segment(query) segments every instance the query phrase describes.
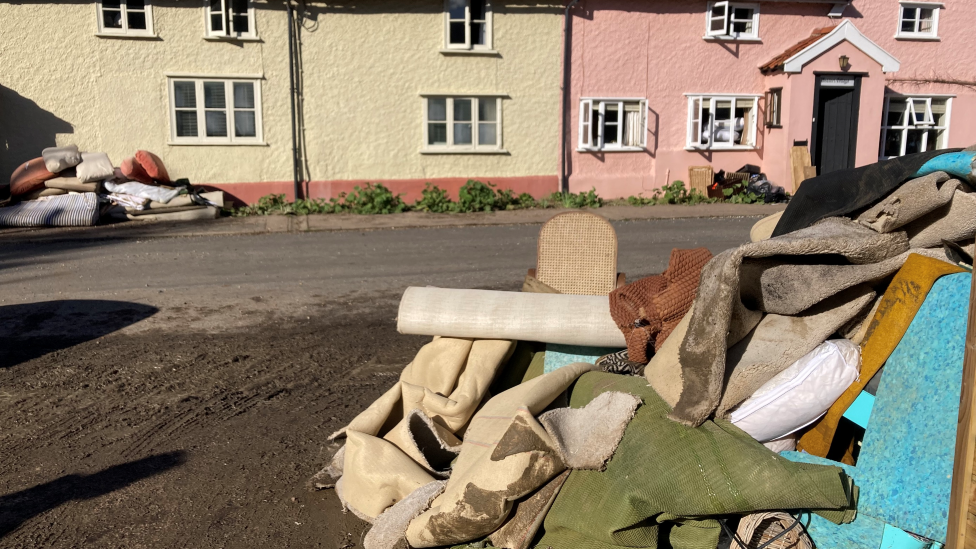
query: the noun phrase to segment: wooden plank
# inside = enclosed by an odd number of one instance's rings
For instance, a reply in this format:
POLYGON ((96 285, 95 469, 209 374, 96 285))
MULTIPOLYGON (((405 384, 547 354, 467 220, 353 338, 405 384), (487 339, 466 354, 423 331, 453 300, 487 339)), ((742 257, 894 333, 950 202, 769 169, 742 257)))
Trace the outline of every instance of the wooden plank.
POLYGON ((809 151, 806 146, 795 146, 791 148, 791 163, 794 194, 799 187, 806 178, 804 172, 804 168, 811 166, 811 159, 809 151))
POLYGON ((976 416, 973 412, 976 407, 976 341, 976 276, 974 276, 971 288, 961 393, 961 398, 957 424, 957 433, 946 545, 946 549, 976 549, 976 531, 968 522, 969 515, 976 512, 976 506, 972 504, 973 490, 974 458, 976 460, 976 416))

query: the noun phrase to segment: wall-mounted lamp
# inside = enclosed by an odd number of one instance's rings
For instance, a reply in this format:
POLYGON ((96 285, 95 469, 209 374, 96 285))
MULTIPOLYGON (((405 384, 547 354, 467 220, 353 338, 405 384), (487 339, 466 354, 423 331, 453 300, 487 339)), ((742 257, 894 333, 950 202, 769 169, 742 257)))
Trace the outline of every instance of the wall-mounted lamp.
POLYGON ((848 56, 843 55, 838 58, 840 69, 843 71, 847 71, 850 67, 850 61, 848 56))

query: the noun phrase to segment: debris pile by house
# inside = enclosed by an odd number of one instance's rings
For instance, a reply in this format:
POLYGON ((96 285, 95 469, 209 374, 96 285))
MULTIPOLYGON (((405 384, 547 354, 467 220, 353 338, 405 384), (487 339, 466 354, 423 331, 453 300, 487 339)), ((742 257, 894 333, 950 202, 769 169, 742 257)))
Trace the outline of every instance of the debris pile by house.
POLYGON ((212 219, 218 216, 224 200, 222 192, 199 192, 185 179, 172 180, 160 158, 151 152, 140 150, 132 157, 126 158, 119 167, 113 165, 107 154, 100 152, 82 152, 74 145, 44 149, 41 156, 17 167, 11 176, 9 190, 0 209, 0 227, 93 226, 102 218, 137 220, 175 220, 212 219))
POLYGON ((946 543, 954 462, 962 388, 976 221, 976 156, 975 148, 917 154, 807 180, 784 212, 756 223, 751 242, 713 256, 707 249, 673 250, 665 272, 626 284, 616 270, 616 236, 608 222, 585 211, 560 214, 541 228, 537 269, 530 270, 521 292, 411 287, 402 295, 397 322, 400 333, 434 336, 402 371, 398 382, 330 439, 331 461, 311 481, 314 488, 334 488, 344 507, 372 525, 364 540, 365 549, 422 548, 470 544, 511 549, 713 548, 806 547, 836 548, 931 547, 946 543))

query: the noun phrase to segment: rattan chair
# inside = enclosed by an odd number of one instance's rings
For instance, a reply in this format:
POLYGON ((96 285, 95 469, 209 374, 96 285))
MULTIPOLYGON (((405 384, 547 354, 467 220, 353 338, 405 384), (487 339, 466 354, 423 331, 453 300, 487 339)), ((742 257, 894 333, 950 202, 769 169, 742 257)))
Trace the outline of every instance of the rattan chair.
POLYGON ((617 273, 617 238, 614 228, 605 218, 589 212, 572 211, 555 215, 541 227, 538 243, 537 269, 529 269, 529 275, 561 293, 580 295, 607 295, 614 289, 625 284, 625 275, 617 273))

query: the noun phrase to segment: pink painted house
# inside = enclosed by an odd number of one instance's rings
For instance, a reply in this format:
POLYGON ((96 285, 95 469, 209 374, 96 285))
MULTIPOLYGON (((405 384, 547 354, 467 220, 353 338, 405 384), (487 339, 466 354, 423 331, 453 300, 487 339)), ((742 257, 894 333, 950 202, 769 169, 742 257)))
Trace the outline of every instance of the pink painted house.
POLYGON ((820 174, 905 154, 941 148, 970 146, 976 142, 976 35, 970 30, 976 18, 976 1, 913 2, 894 0, 819 1, 581 0, 570 11, 569 117, 566 171, 570 191, 579 192, 594 188, 603 198, 648 194, 665 183, 688 179, 688 167, 710 165, 715 170, 735 171, 746 164, 758 165, 773 183, 793 191, 791 147, 806 144, 820 174))

